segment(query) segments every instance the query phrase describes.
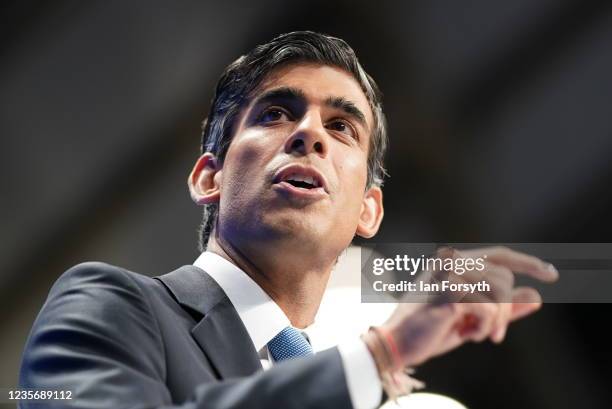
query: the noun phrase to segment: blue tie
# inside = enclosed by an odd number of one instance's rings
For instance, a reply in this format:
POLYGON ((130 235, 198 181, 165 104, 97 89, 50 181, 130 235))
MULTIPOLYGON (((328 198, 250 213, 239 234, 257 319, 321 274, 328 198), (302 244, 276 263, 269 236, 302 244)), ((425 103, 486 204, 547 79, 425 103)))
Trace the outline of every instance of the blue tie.
POLYGON ((267 344, 269 352, 276 362, 297 357, 313 355, 313 351, 311 346, 302 333, 293 327, 286 327, 280 332, 267 344))

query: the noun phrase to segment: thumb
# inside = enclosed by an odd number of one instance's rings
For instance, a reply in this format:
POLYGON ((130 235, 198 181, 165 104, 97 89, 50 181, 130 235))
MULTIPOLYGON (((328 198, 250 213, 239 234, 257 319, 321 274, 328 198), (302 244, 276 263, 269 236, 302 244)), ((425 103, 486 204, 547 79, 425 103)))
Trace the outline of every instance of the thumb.
POLYGON ((513 302, 510 321, 515 321, 533 313, 540 309, 542 305, 542 299, 539 293, 534 289, 530 287, 518 287, 513 290, 512 301, 513 302))

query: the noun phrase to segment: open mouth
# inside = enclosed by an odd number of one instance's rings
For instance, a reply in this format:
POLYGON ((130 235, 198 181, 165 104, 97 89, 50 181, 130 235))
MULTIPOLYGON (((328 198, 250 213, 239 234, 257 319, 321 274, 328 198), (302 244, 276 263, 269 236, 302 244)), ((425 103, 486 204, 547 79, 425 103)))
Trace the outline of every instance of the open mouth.
POLYGON ((284 181, 296 187, 304 189, 312 189, 320 187, 320 183, 315 178, 308 176, 303 176, 298 174, 288 175, 288 177, 281 180, 284 181))
POLYGON ((327 193, 327 184, 325 179, 321 173, 315 168, 311 166, 306 166, 298 164, 293 164, 284 167, 275 175, 273 183, 290 194, 295 194, 306 197, 319 198, 327 193))

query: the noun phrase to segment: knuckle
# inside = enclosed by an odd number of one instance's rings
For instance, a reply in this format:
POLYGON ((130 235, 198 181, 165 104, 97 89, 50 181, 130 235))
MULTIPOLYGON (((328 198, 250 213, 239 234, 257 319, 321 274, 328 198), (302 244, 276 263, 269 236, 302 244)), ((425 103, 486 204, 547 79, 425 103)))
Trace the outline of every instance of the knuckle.
POLYGON ((498 304, 494 303, 484 303, 483 305, 483 309, 485 313, 488 317, 496 316, 498 314, 499 310, 498 304))
POLYGON ((523 254, 524 259, 528 261, 529 262, 534 263, 538 263, 541 261, 538 257, 528 254, 523 254))
POLYGON ((514 287, 515 281, 515 276, 512 272, 508 270, 506 275, 507 281, 510 287, 514 287))
POLYGON ((503 282, 507 283, 514 284, 514 274, 510 268, 500 265, 491 264, 488 271, 490 274, 500 278, 503 282))
POLYGON ((506 246, 495 246, 492 248, 494 252, 501 254, 499 255, 507 256, 511 254, 512 254, 512 250, 506 246))
POLYGON ((510 269, 503 267, 499 269, 499 276, 503 284, 508 287, 512 288, 514 285, 515 281, 515 277, 513 273, 510 269))
POLYGON ((443 246, 438 248, 437 248, 435 252, 436 257, 440 258, 451 257, 453 254, 453 248, 448 246, 443 246))
POLYGON ((488 338, 491 332, 491 330, 490 325, 482 325, 476 333, 475 332, 474 338, 476 342, 481 342, 488 338))

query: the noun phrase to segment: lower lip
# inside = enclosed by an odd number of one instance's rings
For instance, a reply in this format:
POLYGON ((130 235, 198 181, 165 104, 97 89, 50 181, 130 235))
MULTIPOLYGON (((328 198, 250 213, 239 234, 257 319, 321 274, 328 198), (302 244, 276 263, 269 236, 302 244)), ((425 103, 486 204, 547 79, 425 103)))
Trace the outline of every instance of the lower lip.
POLYGON ((320 199, 326 196, 327 194, 324 189, 320 187, 309 189, 301 188, 294 186, 287 182, 283 181, 273 185, 274 188, 282 192, 299 198, 310 199, 320 199))

